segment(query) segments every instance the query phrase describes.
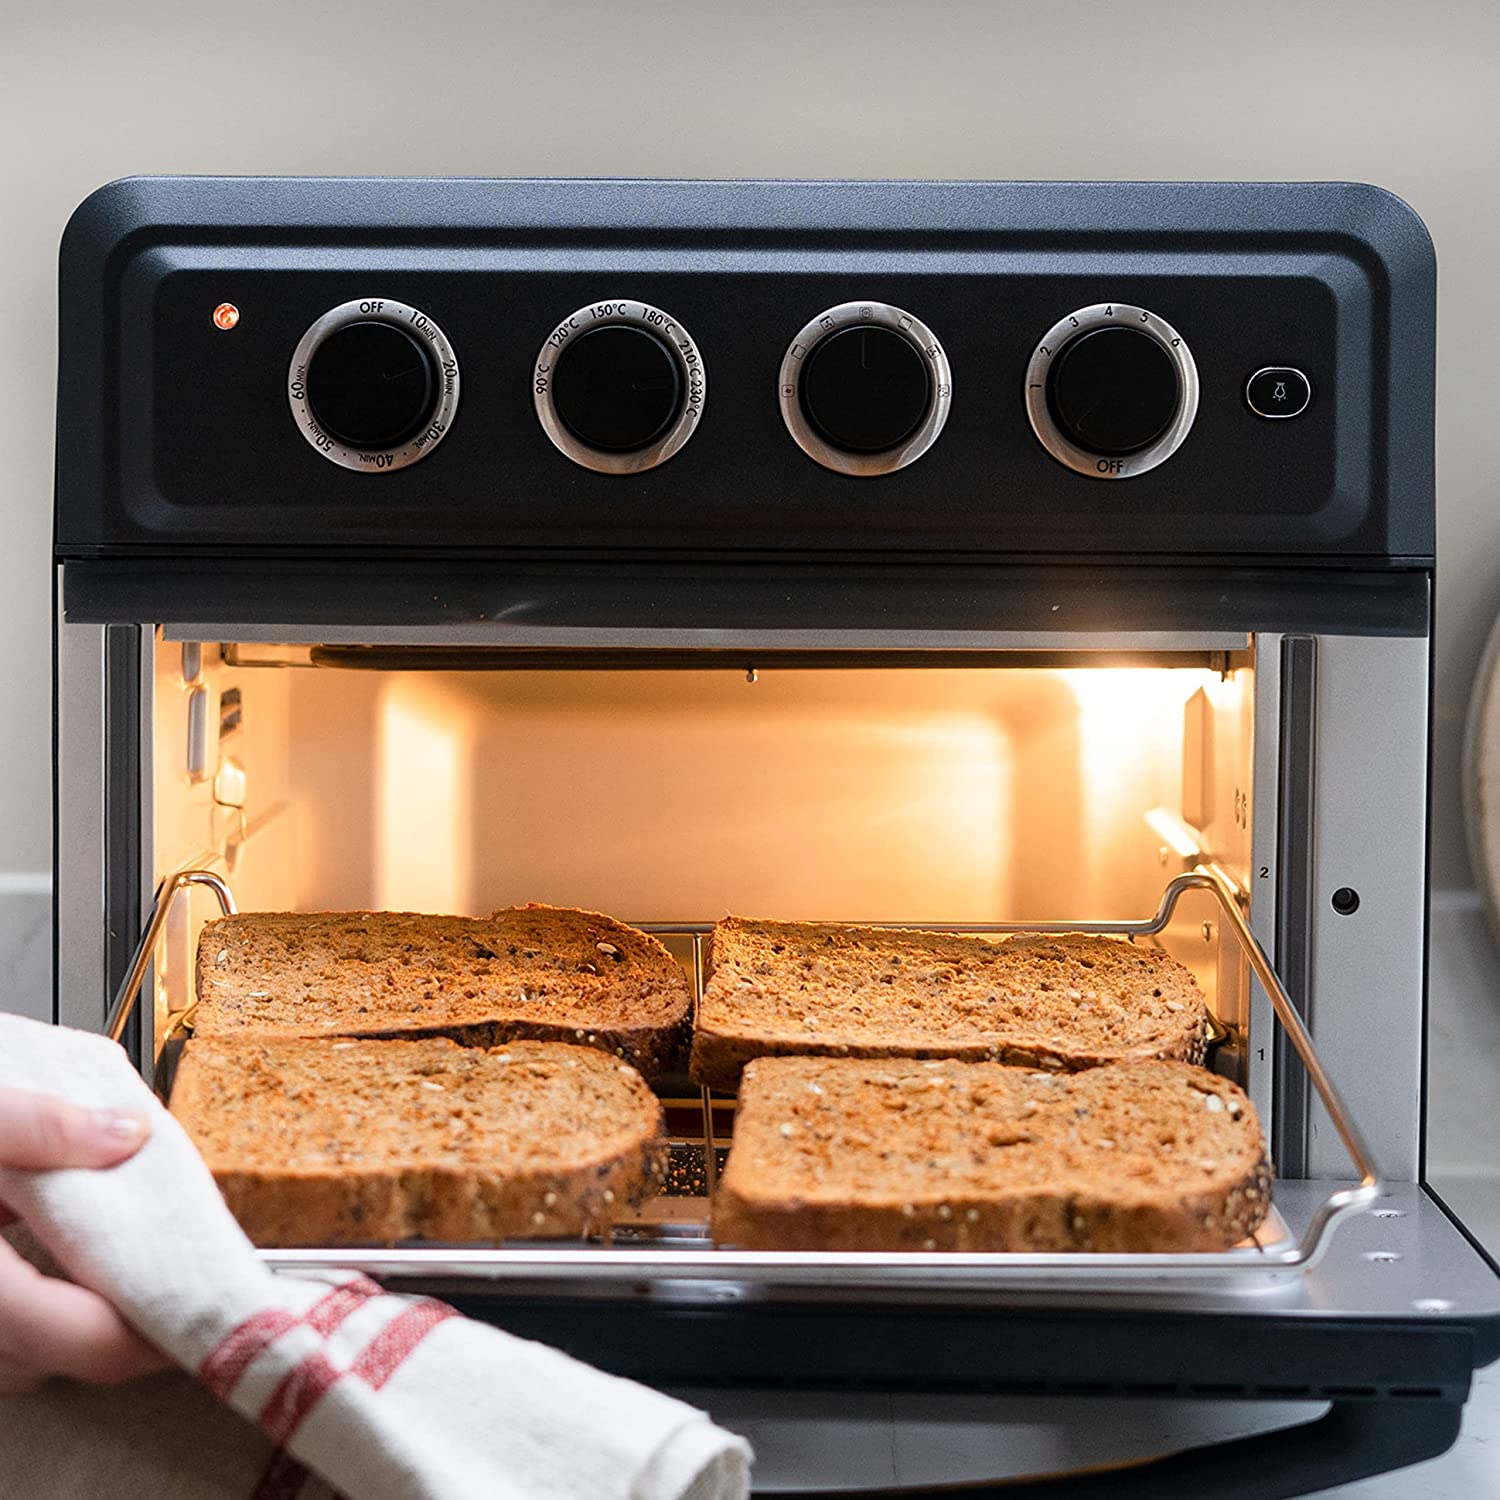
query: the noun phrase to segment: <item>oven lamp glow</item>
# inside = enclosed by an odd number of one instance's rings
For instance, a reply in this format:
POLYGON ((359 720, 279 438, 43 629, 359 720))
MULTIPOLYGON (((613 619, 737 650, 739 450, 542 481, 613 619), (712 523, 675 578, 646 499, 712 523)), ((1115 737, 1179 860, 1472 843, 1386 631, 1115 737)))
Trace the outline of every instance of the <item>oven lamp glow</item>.
POLYGON ((239 309, 233 304, 228 302, 222 302, 215 308, 212 315, 215 326, 221 330, 228 331, 236 327, 240 317, 239 309))

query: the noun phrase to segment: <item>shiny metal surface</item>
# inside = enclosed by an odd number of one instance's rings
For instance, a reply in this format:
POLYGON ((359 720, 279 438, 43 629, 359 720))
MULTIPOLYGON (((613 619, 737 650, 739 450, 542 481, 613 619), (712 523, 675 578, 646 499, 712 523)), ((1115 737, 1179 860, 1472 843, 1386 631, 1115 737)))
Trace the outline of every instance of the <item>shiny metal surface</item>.
POLYGON ((69 624, 59 610, 56 637, 57 790, 56 807, 57 1020, 62 1024, 91 1030, 99 1028, 108 1001, 104 939, 106 924, 104 885, 105 853, 105 626, 69 624))
POLYGON ((902 469, 923 455, 940 436, 951 408, 952 374, 944 348, 928 326, 903 309, 879 301, 846 302, 826 309, 807 322, 788 346, 778 374, 778 397, 783 420, 794 441, 810 457, 829 470, 857 477, 872 477, 902 469), (916 431, 900 446, 878 453, 855 453, 830 445, 820 436, 803 413, 800 391, 801 370, 808 355, 825 339, 842 330, 866 324, 887 329, 907 340, 925 358, 932 390, 928 408, 916 431))
MULTIPOLYGON (((541 1245, 512 1252, 464 1246, 261 1250, 264 1263, 293 1274, 308 1269, 351 1268, 391 1281, 415 1280, 457 1293, 616 1298, 623 1296, 710 1306, 727 1302, 846 1300, 852 1292, 869 1305, 1080 1305, 1099 1310, 1157 1306, 1174 1311, 1261 1310, 1319 1318, 1331 1315, 1470 1319, 1500 1315, 1500 1280, 1422 1187, 1400 1182, 1380 1189, 1375 1209, 1350 1214, 1315 1265, 1251 1276, 1179 1275, 1167 1261, 1192 1257, 1122 1257, 1149 1264, 1133 1274, 1099 1262, 1123 1258, 1065 1254, 1006 1274, 1005 1257, 918 1255, 867 1258, 760 1252, 731 1259, 732 1252, 682 1250, 658 1269, 644 1252, 541 1245)), ((1283 1181, 1275 1186, 1279 1210, 1294 1234, 1301 1236, 1337 1182, 1283 1181)))
POLYGON ((458 361, 450 341, 436 323, 421 310, 387 297, 350 300, 328 311, 308 328, 294 351, 288 373, 288 399, 292 415, 304 439, 330 461, 351 471, 379 474, 404 468, 428 456, 441 442, 451 428, 458 407, 460 384, 458 361), (355 322, 385 322, 416 338, 427 340, 437 365, 438 398, 425 427, 405 443, 389 450, 367 450, 346 445, 328 433, 318 424, 305 393, 306 370, 318 346, 333 332, 355 322))
POLYGON ((1068 652, 1232 652, 1248 648, 1248 631, 1133 631, 1125 635, 1104 631, 933 630, 726 628, 532 626, 499 619, 430 626, 251 624, 212 620, 162 626, 163 638, 170 641, 352 645, 453 645, 597 648, 820 650, 944 650, 1068 652))
POLYGON ((1026 369, 1024 392, 1028 416, 1036 437, 1053 457, 1076 472, 1096 479, 1117 480, 1135 477, 1157 467, 1180 448, 1193 426, 1199 401, 1199 380, 1195 361, 1185 341, 1169 323, 1144 308, 1120 303, 1101 303, 1075 310, 1053 324, 1036 347, 1026 369), (1061 430, 1053 418, 1047 397, 1048 372, 1055 356, 1076 338, 1102 327, 1125 326, 1156 339, 1175 367, 1180 391, 1177 413, 1165 432, 1145 449, 1121 457, 1106 457, 1075 445, 1061 430))
POLYGON ((237 907, 227 883, 218 875, 208 870, 192 869, 178 872, 168 878, 156 892, 149 920, 137 944, 128 970, 117 993, 105 1026, 105 1033, 113 1041, 119 1042, 131 1014, 139 1000, 145 977, 151 965, 157 944, 178 893, 193 885, 203 886, 213 890, 224 916, 235 914, 237 907))
POLYGON ((628 474, 643 472, 661 464, 678 452, 695 433, 706 405, 706 368, 701 352, 684 326, 661 309, 639 301, 601 301, 581 307, 561 321, 543 344, 533 369, 533 398, 537 417, 552 444, 576 464, 601 473, 628 474), (685 393, 682 408, 665 434, 647 446, 622 453, 593 448, 575 436, 560 419, 553 396, 553 371, 574 335, 607 326, 633 326, 652 334, 669 352, 677 366, 685 393))
MULTIPOLYGON (((1337 1078, 1352 1111, 1364 1124, 1383 1173, 1389 1179, 1417 1180, 1421 1170, 1421 1115, 1426 963, 1426 841, 1430 643, 1424 639, 1319 635, 1317 639, 1311 880, 1307 916, 1311 926, 1311 971, 1307 1015, 1320 1055, 1337 1078), (1352 915, 1339 914, 1330 898, 1342 886, 1357 890, 1361 903, 1352 915)), ((1342 1171, 1341 1147, 1318 1101, 1309 1101, 1305 1175, 1324 1178, 1342 1171)))

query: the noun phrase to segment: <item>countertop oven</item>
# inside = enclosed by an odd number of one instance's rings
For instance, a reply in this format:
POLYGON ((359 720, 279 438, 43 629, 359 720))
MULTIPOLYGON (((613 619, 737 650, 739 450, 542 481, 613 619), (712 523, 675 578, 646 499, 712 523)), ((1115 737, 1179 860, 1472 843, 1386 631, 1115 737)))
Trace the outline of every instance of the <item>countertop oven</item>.
POLYGON ((733 1131, 734 1103, 669 1079, 670 1191, 604 1243, 266 1251, 277 1265, 354 1264, 653 1383, 779 1392, 791 1409, 821 1389, 1028 1397, 1067 1417, 1098 1396, 1332 1403, 1319 1419, 1095 1478, 1033 1478, 1033 1489, 1271 1497, 1408 1462, 1451 1443, 1473 1369, 1500 1353, 1500 1281, 1423 1179, 1427 806, 1433 555, 1434 254, 1420 221, 1387 193, 1355 185, 578 182, 133 179, 100 190, 73 217, 62 246, 56 545, 58 1020, 118 1033, 164 1088, 189 1015, 196 930, 220 908, 483 910, 530 899, 600 909, 659 931, 701 988, 707 927, 727 911, 963 928, 1090 926, 1163 946, 1194 970, 1215 1018, 1211 1065, 1245 1085, 1270 1132, 1275 1212, 1255 1241, 1214 1256, 750 1253, 716 1250, 705 1235, 706 1202, 733 1131))

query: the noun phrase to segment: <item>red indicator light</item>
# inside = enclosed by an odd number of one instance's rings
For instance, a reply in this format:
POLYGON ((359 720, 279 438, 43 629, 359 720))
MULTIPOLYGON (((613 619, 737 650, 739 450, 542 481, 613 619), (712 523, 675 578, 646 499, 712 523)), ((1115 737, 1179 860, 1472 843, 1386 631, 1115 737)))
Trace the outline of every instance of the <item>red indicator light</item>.
POLYGON ((226 331, 231 330, 236 327, 240 317, 239 309, 232 303, 225 302, 218 305, 214 310, 212 315, 215 326, 221 330, 226 331))

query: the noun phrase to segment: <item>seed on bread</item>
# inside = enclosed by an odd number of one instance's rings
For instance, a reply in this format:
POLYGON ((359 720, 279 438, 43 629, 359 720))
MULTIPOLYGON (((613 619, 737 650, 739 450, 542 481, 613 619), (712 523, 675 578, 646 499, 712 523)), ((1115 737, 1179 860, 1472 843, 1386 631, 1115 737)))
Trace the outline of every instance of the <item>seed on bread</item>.
POLYGON ((585 1235, 606 1228, 617 1194, 634 1203, 655 1191, 663 1128, 661 1106, 642 1078, 596 1051, 559 1043, 519 1041, 504 1053, 460 1046, 446 1039, 330 1041, 283 1037, 187 1041, 177 1071, 170 1107, 198 1148, 250 1239, 261 1245, 384 1243, 415 1237, 451 1242, 494 1241, 535 1233, 544 1223, 549 1236, 585 1235))
POLYGON ((926 1064, 904 1059, 784 1058, 756 1059, 745 1068, 733 1140, 713 1208, 713 1234, 718 1242, 755 1249, 922 1249, 930 1239, 944 1250, 1212 1251, 1225 1249, 1254 1232, 1269 1209, 1270 1167, 1253 1107, 1232 1082, 1179 1061, 1129 1060, 1063 1076, 1040 1102, 1026 1071, 991 1063, 940 1062, 946 1088, 908 1091, 909 1081, 932 1076, 926 1064), (1240 1102, 1239 1111, 1205 1111, 1196 1100, 1202 1094, 1240 1102), (809 1127, 789 1134, 777 1128, 794 1111, 809 1127), (889 1098, 902 1098, 908 1107, 893 1114, 884 1107, 889 1098), (1093 1131, 1077 1123, 1083 1109, 1093 1131))
POLYGON ((200 937, 194 1034, 202 1039, 242 1034, 448 1037, 468 1045, 494 1045, 512 1037, 585 1042, 624 1057, 652 1077, 677 1064, 689 1038, 691 1002, 685 973, 658 940, 598 913, 535 905, 504 909, 485 919, 392 912, 243 913, 206 924, 200 937))
POLYGON ((731 1090, 748 1059, 770 1055, 955 1057, 971 1061, 996 1060, 1059 1074, 1126 1057, 1160 1057, 1202 1061, 1207 1010, 1191 974, 1162 950, 1086 934, 1017 934, 1003 940, 912 930, 765 921, 731 917, 716 923, 711 946, 712 971, 699 1008, 692 1055, 692 1076, 706 1086, 731 1090))

